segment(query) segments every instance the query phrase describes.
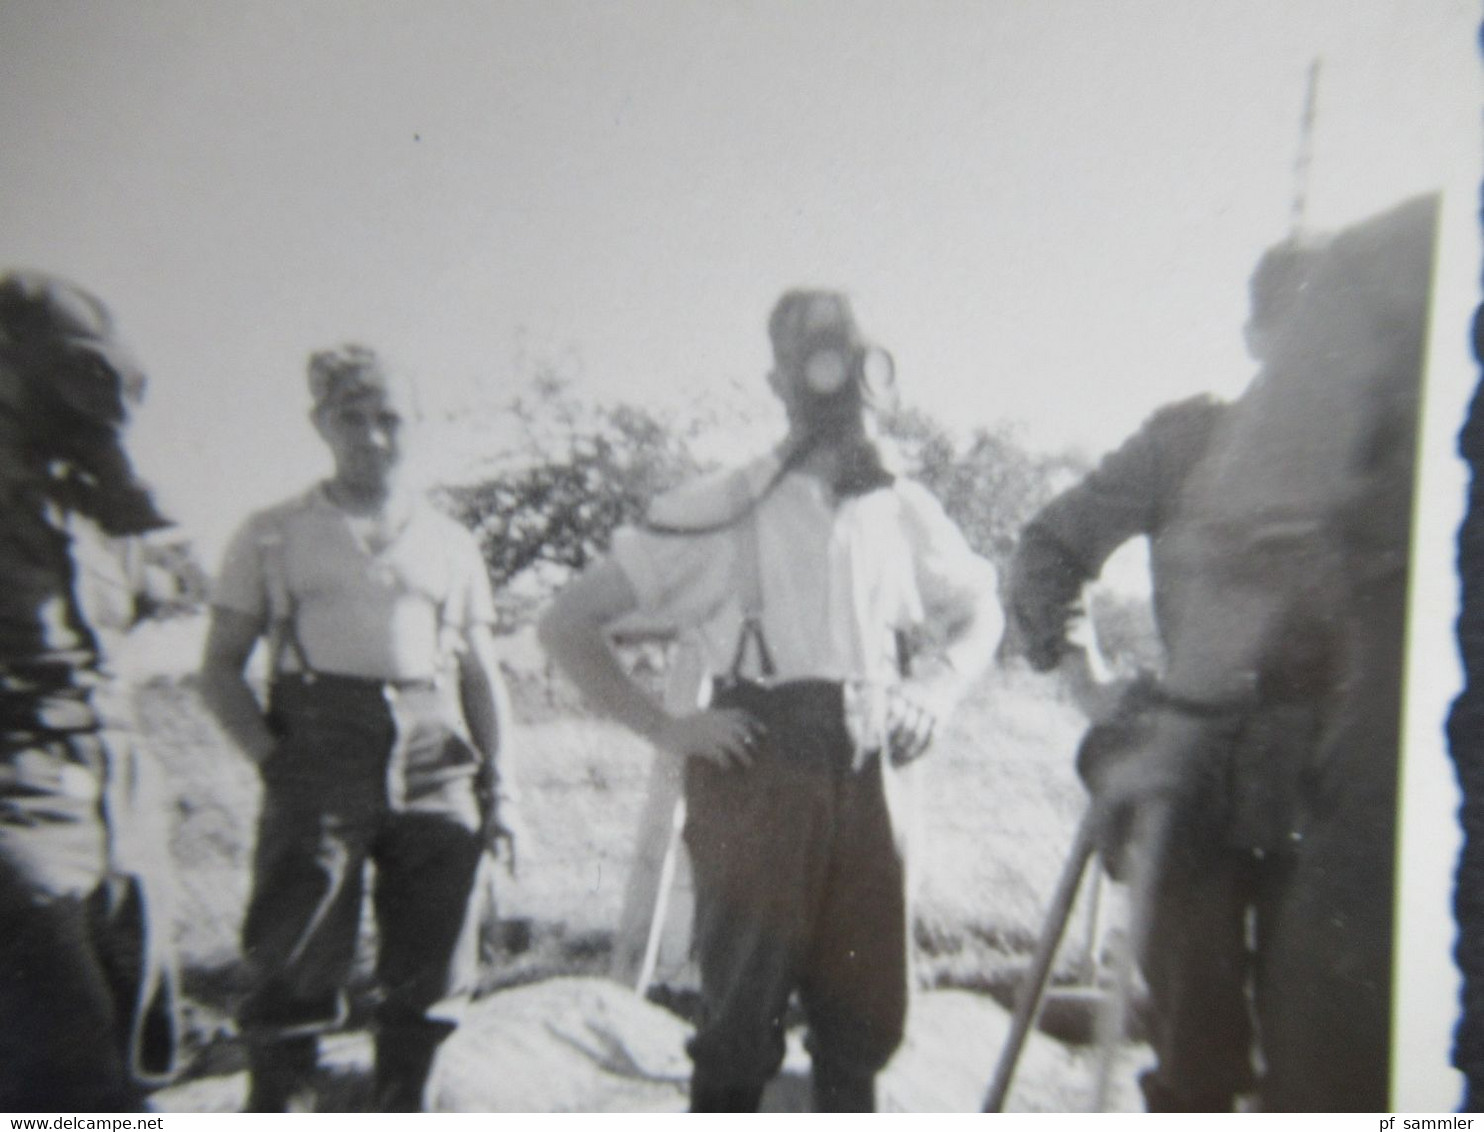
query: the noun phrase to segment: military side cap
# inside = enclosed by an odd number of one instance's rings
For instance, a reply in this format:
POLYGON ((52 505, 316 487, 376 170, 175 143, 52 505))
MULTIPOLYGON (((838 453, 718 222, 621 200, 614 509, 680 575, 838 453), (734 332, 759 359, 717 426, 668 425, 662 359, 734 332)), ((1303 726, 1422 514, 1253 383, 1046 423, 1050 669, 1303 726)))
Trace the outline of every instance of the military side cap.
POLYGON ((392 366, 372 348, 358 343, 351 343, 314 352, 308 362, 308 385, 315 410, 370 392, 390 398, 412 397, 412 383, 407 374, 392 366))

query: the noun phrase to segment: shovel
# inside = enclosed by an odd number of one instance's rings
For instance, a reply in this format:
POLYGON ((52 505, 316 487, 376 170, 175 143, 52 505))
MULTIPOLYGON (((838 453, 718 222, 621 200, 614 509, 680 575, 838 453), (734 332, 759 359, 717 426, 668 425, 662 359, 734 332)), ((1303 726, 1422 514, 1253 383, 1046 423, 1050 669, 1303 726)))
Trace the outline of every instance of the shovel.
POLYGON ((1099 952, 1102 941, 1102 909, 1106 879, 1103 868, 1094 867, 1084 872, 1081 889, 1074 905, 1086 923, 1080 957, 1072 966, 1075 982, 1050 985, 1044 993, 1039 1014, 1034 1024, 1041 1031, 1068 1045, 1087 1045, 1096 1041, 1096 1019, 1108 994, 1109 984, 1099 952))
POLYGON ((673 887, 679 852, 686 815, 686 803, 683 796, 675 801, 671 814, 671 827, 656 892, 655 902, 650 918, 640 970, 635 982, 635 991, 641 998, 645 996, 654 977, 667 916, 671 891, 673 887))
POLYGON ((1009 1032, 981 1111, 986 1112, 1001 1112, 1025 1041, 1040 1012, 1048 978, 1088 862, 1096 849, 1096 820, 1090 808, 1078 826, 1072 847, 1057 884, 1031 965, 1021 986, 1009 1032))

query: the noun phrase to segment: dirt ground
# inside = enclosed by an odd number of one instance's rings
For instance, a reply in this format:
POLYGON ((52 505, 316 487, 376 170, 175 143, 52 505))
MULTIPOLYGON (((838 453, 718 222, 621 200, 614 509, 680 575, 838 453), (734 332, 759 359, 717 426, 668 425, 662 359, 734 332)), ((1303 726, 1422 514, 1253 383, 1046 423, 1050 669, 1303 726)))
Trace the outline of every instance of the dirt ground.
MULTIPOLYGON (((439 1107, 460 1111, 661 1111, 683 1109, 689 975, 683 962, 662 970, 648 1001, 606 977, 651 769, 651 752, 624 731, 576 712, 513 649, 511 671, 518 716, 512 747, 527 833, 515 875, 496 880, 502 924, 491 936, 480 997, 440 1060, 439 1107)), ((1045 680, 1012 670, 988 676, 921 767, 921 827, 914 841, 917 883, 914 962, 919 985, 907 1042, 882 1081, 882 1107, 900 1111, 976 1111, 1009 1027, 1006 1007, 1036 937, 1084 799, 1069 765, 1082 721, 1045 680)), ((258 801, 256 775, 225 744, 202 707, 186 663, 197 626, 172 629, 173 644, 156 644, 155 671, 136 695, 140 724, 169 786, 178 909, 176 933, 184 980, 187 1047, 181 1080, 154 1100, 166 1111, 233 1111, 245 1095, 244 1057, 231 1018, 241 982, 237 943, 258 801)), ((1008 1107, 1022 1111, 1086 1110, 1096 1069, 1089 1049, 1036 1034, 1028 1045, 1008 1107)), ((370 1049, 360 998, 347 1032, 326 1041, 319 1104, 331 1112, 364 1108, 370 1049)), ((807 1061, 795 1031, 793 1052, 769 1106, 797 1110, 807 1101, 807 1061)), ((1131 1043, 1121 1053, 1110 1105, 1125 1112, 1137 1108, 1132 1080, 1148 1051, 1131 1043)), ((1077 982, 1092 935, 1085 911, 1074 916, 1057 979, 1077 982)), ((670 916, 670 948, 683 958, 685 915, 670 916)))

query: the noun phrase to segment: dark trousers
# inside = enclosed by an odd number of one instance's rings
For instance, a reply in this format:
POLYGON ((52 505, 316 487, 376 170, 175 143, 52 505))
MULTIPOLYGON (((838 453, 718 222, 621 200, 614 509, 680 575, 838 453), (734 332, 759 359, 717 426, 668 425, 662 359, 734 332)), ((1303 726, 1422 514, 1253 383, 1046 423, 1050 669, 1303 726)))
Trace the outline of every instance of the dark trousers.
POLYGON ((1264 965, 1257 961, 1261 946, 1274 927, 1273 919, 1292 861, 1259 859, 1249 851, 1204 843, 1211 833, 1188 816, 1176 822, 1155 898, 1141 967, 1150 992, 1148 1024, 1150 1044, 1158 1056, 1158 1065, 1142 1081, 1150 1111, 1232 1111, 1236 1097, 1255 1091, 1253 1008, 1273 1003, 1264 965))
POLYGON ((1383 1111, 1388 1107, 1397 731, 1397 684, 1373 674, 1338 702, 1311 754, 1304 786, 1302 834, 1280 849, 1254 850, 1232 847, 1230 815, 1199 803, 1177 811, 1164 858, 1142 966, 1151 991, 1151 1041, 1160 1063, 1143 1081, 1150 1108, 1171 1111, 1229 1110, 1236 1095, 1255 1091, 1266 1111, 1383 1111))
POLYGON ((378 1063, 420 1064, 425 1075, 431 1047, 451 1030, 477 971, 477 924, 470 907, 482 845, 472 778, 473 752, 445 718, 439 697, 431 693, 401 698, 366 681, 322 677, 275 688, 271 719, 283 738, 263 768, 265 788, 254 869, 254 883, 242 934, 252 985, 239 1017, 245 1033, 258 1046, 297 1041, 290 1059, 268 1052, 264 1061, 304 1069, 303 1040, 343 1020, 343 996, 354 960, 368 861, 376 867, 372 898, 377 930, 378 1063))
POLYGON ((105 879, 106 833, 98 799, 104 756, 101 738, 89 733, 25 743, 6 736, 0 781, 0 1109, 17 1112, 136 1111, 142 1101, 127 1069, 127 1009, 111 969, 98 897, 105 879))
POLYGON ((851 770, 851 747, 842 723, 840 687, 832 682, 802 681, 767 689, 743 683, 719 696, 717 706, 743 707, 767 726, 750 769, 725 771, 695 758, 686 767, 687 822, 685 836, 693 867, 696 895, 694 943, 701 968, 703 1014, 689 1050, 694 1063, 693 1104, 700 1108, 728 1096, 740 1107, 754 1107, 765 1083, 777 1072, 785 1052, 783 1016, 796 989, 809 1025, 817 1104, 830 1107, 871 1107, 871 1082, 901 1042, 907 1005, 907 917, 903 861, 886 805, 879 758, 851 770))
POLYGON ((1383 573, 1354 587, 1355 619, 1348 680, 1343 683, 1320 746, 1310 794, 1308 828, 1295 853, 1293 873, 1285 888, 1276 931, 1263 955, 1276 1004, 1262 1030, 1266 1069, 1262 1102, 1271 1111, 1385 1111, 1391 1107, 1390 1090, 1395 871, 1405 599, 1403 575, 1383 573))

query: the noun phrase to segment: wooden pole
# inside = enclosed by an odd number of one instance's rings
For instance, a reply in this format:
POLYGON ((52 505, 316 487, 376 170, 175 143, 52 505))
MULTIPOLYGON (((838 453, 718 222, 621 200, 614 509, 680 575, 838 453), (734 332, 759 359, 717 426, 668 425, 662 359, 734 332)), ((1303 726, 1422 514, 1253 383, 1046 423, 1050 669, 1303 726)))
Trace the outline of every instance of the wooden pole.
POLYGON ((1057 884, 1031 965, 1021 986, 1009 1032, 981 1111, 988 1113, 1002 1111, 1025 1040, 1034 1024, 1043 1000, 1046 984, 1088 862, 1093 854, 1096 842, 1094 813, 1090 808, 1078 827, 1071 850, 1057 884))
POLYGON ((1294 190, 1290 214, 1290 237, 1299 237, 1305 225, 1307 216, 1307 204, 1317 110, 1317 94, 1321 63, 1321 57, 1315 57, 1311 63, 1308 71, 1305 100, 1300 123, 1299 143, 1294 164, 1294 190))

